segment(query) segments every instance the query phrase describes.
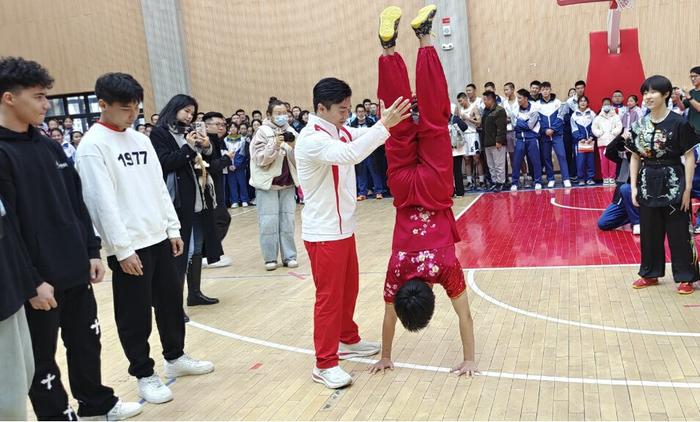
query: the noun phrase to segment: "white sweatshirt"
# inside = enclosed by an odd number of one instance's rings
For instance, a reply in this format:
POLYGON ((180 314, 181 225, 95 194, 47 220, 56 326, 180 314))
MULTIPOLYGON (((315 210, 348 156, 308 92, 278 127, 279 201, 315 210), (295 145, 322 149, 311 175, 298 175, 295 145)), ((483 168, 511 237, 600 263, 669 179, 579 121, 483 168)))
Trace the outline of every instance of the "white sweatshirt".
POLYGON ((356 183, 354 165, 361 162, 388 139, 389 133, 382 123, 378 122, 370 128, 359 128, 343 127, 339 131, 335 125, 316 116, 309 116, 309 121, 298 137, 295 150, 298 175, 305 199, 305 205, 302 212, 302 239, 311 242, 339 240, 351 237, 355 231, 356 183))
POLYGON ((146 136, 132 129, 118 131, 101 124, 94 124, 82 139, 76 159, 76 167, 81 177, 84 199, 93 222, 100 237, 107 256, 116 255, 117 260, 124 260, 139 250, 156 244, 166 239, 180 237, 180 224, 165 183, 161 166, 150 139, 146 136))

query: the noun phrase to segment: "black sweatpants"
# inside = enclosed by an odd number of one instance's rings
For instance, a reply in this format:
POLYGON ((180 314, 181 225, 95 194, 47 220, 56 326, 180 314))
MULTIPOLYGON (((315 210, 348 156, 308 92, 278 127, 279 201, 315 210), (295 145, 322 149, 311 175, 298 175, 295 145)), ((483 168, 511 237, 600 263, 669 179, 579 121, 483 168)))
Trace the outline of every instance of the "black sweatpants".
POLYGON ((465 189, 463 179, 463 174, 462 167, 464 159, 463 154, 458 156, 453 156, 453 167, 454 189, 454 195, 461 196, 465 195, 465 189))
POLYGON ((61 381, 61 375, 55 359, 59 329, 66 351, 69 381, 73 396, 80 404, 78 415, 84 417, 104 415, 119 401, 111 388, 102 385, 101 374, 101 331, 97 317, 97 307, 92 286, 88 283, 62 291, 55 291, 54 296, 59 306, 49 311, 34 310, 28 302, 25 307, 28 325, 31 335, 35 366, 35 372, 29 394, 35 414, 39 420, 78 420, 70 408, 66 391, 61 381))
POLYGON ((693 282, 699 280, 697 256, 691 225, 690 212, 683 212, 679 205, 664 207, 640 207, 640 225, 641 261, 639 275, 645 278, 657 278, 664 277, 665 271, 665 253, 664 242, 667 237, 671 254, 671 262, 674 281, 678 283, 685 282, 693 282))
POLYGON ((172 254, 172 248, 169 239, 136 252, 143 265, 143 276, 135 276, 124 273, 115 256, 110 256, 107 261, 113 273, 113 290, 115 318, 120 340, 126 356, 129 361, 129 374, 138 378, 151 376, 154 372, 154 361, 150 357, 150 347, 148 342, 152 329, 152 307, 154 308, 156 321, 163 350, 163 355, 166 360, 175 360, 183 355, 185 334, 184 312, 182 300, 183 294, 181 281, 178 273, 176 259, 172 254))

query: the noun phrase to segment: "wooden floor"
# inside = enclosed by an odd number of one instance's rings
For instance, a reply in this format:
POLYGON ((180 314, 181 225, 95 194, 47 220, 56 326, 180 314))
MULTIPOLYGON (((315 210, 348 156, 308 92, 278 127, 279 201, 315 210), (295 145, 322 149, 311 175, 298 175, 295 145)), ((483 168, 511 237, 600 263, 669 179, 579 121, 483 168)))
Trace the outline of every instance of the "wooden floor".
MULTIPOLYGON (((368 375, 366 363, 344 362, 340 365, 352 372, 356 382, 348 389, 334 391, 312 382, 312 316, 314 289, 306 252, 298 239, 300 269, 265 272, 259 251, 256 208, 231 209, 233 220, 224 247, 235 263, 229 268, 204 270, 203 291, 222 300, 220 305, 188 309, 193 322, 188 326, 186 351, 194 357, 214 361, 216 372, 205 376, 180 378, 171 385, 175 399, 164 405, 145 404, 141 420, 219 420, 223 419, 274 420, 450 420, 461 419, 494 420, 638 420, 700 419, 700 292, 685 298, 678 296, 669 281, 654 289, 635 291, 629 286, 637 270, 632 266, 492 269, 465 270, 476 331, 477 361, 484 374, 473 379, 456 377, 443 371, 462 360, 456 317, 445 295, 437 291, 437 310, 429 327, 416 335, 397 327, 393 361, 407 364, 387 374, 368 375)), ((380 340, 383 311, 382 287, 389 254, 394 211, 389 200, 370 200, 358 205, 359 230, 357 234, 361 276, 356 318, 364 339, 380 340)), ((117 337, 109 281, 95 287, 103 333, 103 378, 123 400, 137 400, 135 380, 127 374, 127 363, 117 337)), ((150 341, 157 372, 163 369, 156 329, 150 341)), ((456 216, 474 200, 475 196, 457 199, 454 208, 456 216)), ((67 384, 64 355, 60 348, 59 361, 67 384)))

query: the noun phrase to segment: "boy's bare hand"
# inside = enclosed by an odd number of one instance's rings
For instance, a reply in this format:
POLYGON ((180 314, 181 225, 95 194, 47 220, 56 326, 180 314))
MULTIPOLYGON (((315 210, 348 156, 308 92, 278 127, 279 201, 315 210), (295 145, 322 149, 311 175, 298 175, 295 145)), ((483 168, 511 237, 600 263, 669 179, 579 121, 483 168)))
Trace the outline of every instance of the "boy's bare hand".
POLYGON ((479 375, 480 373, 477 366, 475 362, 471 361, 464 361, 459 365, 453 368, 452 368, 451 372, 456 374, 458 376, 464 375, 471 376, 479 375))
POLYGON ((371 374, 374 374, 379 372, 383 372, 388 369, 393 371, 394 367, 393 362, 388 358, 382 358, 377 362, 371 365, 368 369, 371 374))

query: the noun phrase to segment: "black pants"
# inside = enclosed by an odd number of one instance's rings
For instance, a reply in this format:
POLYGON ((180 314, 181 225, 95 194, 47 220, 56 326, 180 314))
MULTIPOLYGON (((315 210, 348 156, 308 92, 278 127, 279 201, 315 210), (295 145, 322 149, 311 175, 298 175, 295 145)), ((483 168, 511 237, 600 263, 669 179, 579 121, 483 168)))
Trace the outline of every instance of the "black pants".
POLYGON ((465 193, 463 178, 462 165, 464 160, 464 156, 461 155, 457 156, 453 156, 453 165, 454 187, 454 194, 462 197, 465 193))
POLYGON ((231 221, 231 217, 228 210, 225 206, 217 206, 214 211, 215 226, 216 230, 217 237, 219 242, 222 242, 226 236, 228 232, 231 221))
POLYGON ((690 212, 682 212, 679 205, 655 208, 643 206, 640 207, 640 224, 641 234, 640 239, 642 256, 639 275, 645 278, 657 278, 664 277, 665 271, 665 256, 664 239, 668 239, 671 256, 672 269, 674 281, 678 283, 685 282, 693 282, 699 280, 697 257, 690 218, 690 212))
POLYGON ((31 335, 35 366, 35 372, 29 394, 35 414, 39 420, 78 420, 69 408, 68 396, 61 381, 61 375, 55 359, 59 328, 66 351, 69 381, 73 396, 80 404, 78 414, 83 417, 104 415, 119 401, 111 388, 102 385, 101 374, 101 346, 100 339, 101 333, 97 315, 97 306, 91 285, 85 284, 67 290, 53 292, 59 306, 49 311, 34 310, 29 303, 25 307, 29 327, 31 335))
POLYGON ((565 130, 563 134, 563 139, 565 150, 565 154, 569 170, 569 174, 571 178, 575 178, 577 174, 576 161, 576 157, 574 148, 573 143, 573 138, 570 132, 565 130))
POLYGON ((124 273, 115 256, 110 256, 107 261, 113 273, 113 291, 115 316, 119 337, 129 363, 129 374, 140 379, 153 375, 154 361, 150 357, 150 348, 148 340, 152 330, 152 316, 151 307, 153 307, 163 350, 163 355, 166 360, 175 360, 183 355, 185 334, 184 313, 182 299, 182 286, 176 265, 176 259, 172 254, 171 241, 165 241, 137 251, 143 266, 143 276, 135 276, 124 273))

